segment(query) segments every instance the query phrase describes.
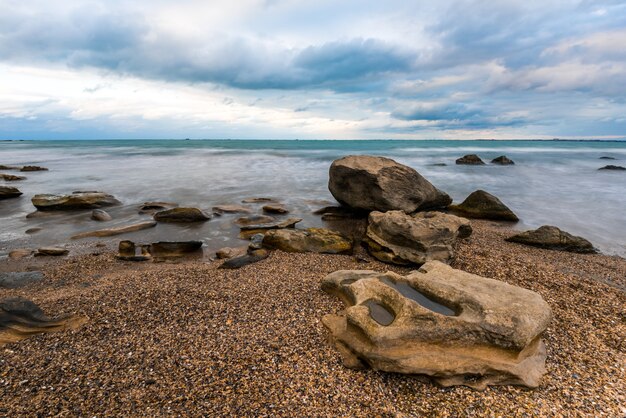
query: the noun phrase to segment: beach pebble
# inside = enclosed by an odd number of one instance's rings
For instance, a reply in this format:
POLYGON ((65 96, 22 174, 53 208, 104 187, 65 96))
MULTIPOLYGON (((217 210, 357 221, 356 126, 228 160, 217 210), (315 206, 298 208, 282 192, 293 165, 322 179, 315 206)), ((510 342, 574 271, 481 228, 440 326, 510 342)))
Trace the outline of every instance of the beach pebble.
POLYGON ((96 209, 92 211, 91 218, 92 220, 101 221, 108 221, 112 220, 112 218, 110 214, 104 210, 100 209, 96 209))

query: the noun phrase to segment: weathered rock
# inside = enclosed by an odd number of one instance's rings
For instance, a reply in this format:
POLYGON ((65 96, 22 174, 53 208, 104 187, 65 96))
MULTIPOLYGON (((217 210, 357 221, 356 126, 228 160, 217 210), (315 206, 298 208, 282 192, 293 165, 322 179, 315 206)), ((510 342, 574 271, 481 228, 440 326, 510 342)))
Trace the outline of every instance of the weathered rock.
MULTIPOLYGON (((38 271, 28 271, 26 272, 6 272, 4 273, 0 272, 0 288, 17 288, 26 286, 33 283, 36 283, 43 280, 44 276, 42 272, 38 271)), ((31 253, 33 252, 29 250, 31 253)))
POLYGON ((262 207, 262 210, 267 213, 276 214, 285 214, 289 213, 289 210, 288 210, 283 206, 279 204, 274 204, 270 205, 266 205, 262 207))
POLYGON ((491 160, 492 165, 493 164, 506 165, 513 165, 515 164, 513 160, 510 159, 504 155, 502 155, 491 160))
POLYGON ((118 253, 115 258, 125 261, 146 261, 151 259, 152 257, 149 251, 149 245, 141 245, 137 246, 134 242, 128 240, 124 240, 119 243, 118 249, 118 253))
POLYGON ((160 211, 154 214, 154 219, 159 222, 202 222, 210 220, 212 216, 197 208, 185 207, 178 207, 176 208, 160 211))
POLYGON ((26 230, 25 233, 30 235, 33 234, 37 233, 43 230, 43 228, 39 227, 34 227, 26 230))
POLYGON ((435 212, 424 212, 409 216, 401 211, 390 211, 385 213, 379 212, 370 213, 366 236, 363 241, 371 255, 384 262, 402 265, 413 264, 420 265, 428 261, 433 260, 448 262, 452 260, 455 254, 454 245, 458 238, 465 238, 469 236, 472 230, 468 220, 456 216, 435 212))
POLYGON ((118 205, 122 203, 111 195, 100 192, 75 192, 69 195, 40 194, 36 195, 32 198, 33 205, 40 211, 65 210, 72 210, 95 209, 118 205))
POLYGON ((450 196, 436 188, 416 171, 389 158, 369 156, 348 156, 332 162, 329 172, 329 189, 332 195, 342 204, 358 210, 375 211, 402 210, 409 213, 421 210, 446 207, 451 203, 450 196))
POLYGON ((625 171, 626 169, 626 167, 614 165, 607 165, 598 169, 599 170, 610 170, 621 171, 625 171))
POLYGON ((111 215, 107 212, 101 209, 96 209, 92 211, 91 218, 93 220, 104 222, 112 220, 112 219, 111 215))
POLYGON ((203 241, 162 241, 150 244, 148 251, 155 259, 160 259, 177 258, 194 255, 201 256, 202 252, 203 241))
POLYGON ((471 193, 461 204, 448 206, 450 210, 462 216, 472 218, 497 220, 510 221, 518 221, 519 219, 514 213, 495 196, 483 190, 478 190, 471 193))
POLYGON ((445 163, 432 163, 434 164, 429 164, 430 166, 435 167, 444 167, 448 165, 445 163))
POLYGON ((9 258, 14 259, 21 259, 29 256, 33 254, 35 250, 24 248, 20 249, 16 249, 9 252, 9 258))
POLYGON ((126 233, 133 232, 150 228, 157 226, 157 222, 153 221, 145 221, 139 223, 111 228, 97 230, 80 233, 72 236, 71 239, 80 239, 90 237, 103 237, 114 236, 126 233))
POLYGON ((603 156, 599 157, 599 159, 608 160, 616 160, 616 158, 614 157, 606 156, 603 156))
POLYGON ((481 160, 479 156, 475 154, 470 154, 462 157, 456 160, 456 164, 461 165, 484 165, 485 163, 481 160))
POLYGON ((264 203, 277 202, 275 199, 266 197, 255 197, 251 198, 247 198, 242 200, 242 203, 264 203))
POLYGON ((253 215, 251 216, 241 217, 237 219, 234 223, 241 226, 257 225, 271 223, 276 222, 276 219, 274 217, 263 215, 253 215))
POLYGON ((240 225, 241 232, 248 237, 257 233, 262 233, 265 231, 275 229, 294 228, 296 224, 303 220, 300 218, 289 218, 283 221, 268 223, 261 224, 245 225, 240 225))
POLYGON ((0 347, 8 343, 13 343, 24 339, 36 334, 47 332, 52 332, 73 329, 77 329, 89 319, 85 316, 72 315, 58 318, 48 318, 39 307, 31 301, 20 297, 16 297, 0 301, 0 347))
POLYGON ((0 170, 19 170, 20 168, 21 167, 14 166, 0 165, 0 170))
POLYGON ((376 370, 408 374, 427 375, 443 386, 464 385, 481 390, 490 385, 520 385, 536 388, 545 371, 546 349, 541 337, 552 317, 548 304, 535 292, 454 269, 438 261, 431 261, 405 277, 392 272, 382 273, 371 271, 338 271, 330 274, 323 280, 322 289, 341 298, 347 309, 338 315, 326 315, 322 322, 330 331, 335 345, 342 356, 345 366, 352 368, 370 367, 376 370))
POLYGON ((25 172, 44 171, 48 171, 48 168, 37 166, 24 166, 20 169, 21 172, 25 172))
POLYGON ((581 237, 572 235, 554 226, 549 226, 545 225, 535 230, 528 231, 506 238, 506 241, 528 245, 542 248, 572 252, 577 253, 596 253, 597 251, 589 241, 581 237))
POLYGON ((219 259, 227 259, 246 254, 247 247, 232 248, 230 247, 226 247, 219 249, 216 253, 216 257, 219 259))
POLYGON ((7 174, 0 174, 0 178, 5 181, 19 181, 24 180, 27 178, 23 176, 18 176, 7 174))
POLYGON ((241 213, 250 213, 253 211, 249 208, 244 206, 238 205, 217 205, 219 206, 215 206, 211 209, 216 213, 220 214, 241 213))
POLYGON ((42 247, 38 249, 37 250, 34 255, 37 256, 63 256, 68 254, 69 250, 66 249, 61 247, 42 247))
POLYGON ((22 195, 23 193, 16 188, 15 187, 5 186, 0 186, 0 200, 5 199, 16 198, 22 195))
POLYGON ((329 221, 341 220, 350 219, 360 219, 366 216, 363 211, 356 211, 348 207, 344 206, 328 206, 317 210, 313 212, 313 214, 322 215, 322 220, 329 221))
POLYGON ((353 244, 351 240, 338 232, 323 228, 309 228, 305 230, 285 229, 272 230, 267 231, 263 239, 263 246, 272 249, 277 249, 288 252, 310 252, 334 254, 343 254, 352 252, 353 244))
POLYGON ((250 242, 247 249, 248 253, 253 251, 262 249, 263 247, 264 234, 260 233, 259 233, 252 235, 250 238, 250 242))
POLYGON ((237 269, 245 266, 266 259, 269 255, 269 251, 262 249, 260 250, 255 250, 246 254, 232 258, 227 260, 218 267, 221 269, 237 269))
POLYGON ((159 211, 170 209, 178 207, 178 204, 169 202, 144 202, 139 208, 139 214, 153 214, 159 211))

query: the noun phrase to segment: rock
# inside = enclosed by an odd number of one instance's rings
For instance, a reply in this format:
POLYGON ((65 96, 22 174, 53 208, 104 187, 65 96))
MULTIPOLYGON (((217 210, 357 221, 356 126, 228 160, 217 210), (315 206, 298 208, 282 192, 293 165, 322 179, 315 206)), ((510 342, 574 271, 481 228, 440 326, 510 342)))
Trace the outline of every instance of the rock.
POLYGON ((250 213, 253 211, 249 208, 244 206, 238 205, 217 205, 219 206, 215 206, 211 209, 216 213, 218 214, 241 213, 250 213))
POLYGON ((44 171, 48 171, 48 168, 46 168, 38 166, 23 166, 20 170, 21 172, 25 172, 44 171))
POLYGON ((162 242, 151 243, 148 249, 149 253, 156 259, 178 258, 191 255, 201 255, 203 243, 202 241, 180 241, 176 242, 168 241, 170 242, 160 241, 162 242))
POLYGON ((475 154, 470 154, 462 157, 456 160, 456 164, 461 165, 484 165, 485 163, 481 160, 479 156, 475 154))
POLYGON ((359 219, 364 217, 363 212, 356 212, 352 209, 348 207, 344 206, 328 206, 317 210, 313 212, 313 214, 322 215, 322 220, 328 221, 350 219, 359 219))
POLYGON ((452 260, 455 254, 454 245, 457 239, 469 237, 472 230, 468 220, 455 216, 437 212, 425 212, 412 215, 408 215, 401 211, 390 211, 385 213, 379 212, 370 213, 366 236, 363 241, 371 255, 384 262, 402 265, 413 264, 420 265, 428 261, 433 260, 448 262, 452 260))
POLYGON ((32 198, 33 205, 40 211, 67 210, 96 209, 105 207, 118 205, 122 203, 116 199, 111 195, 100 192, 75 192, 69 195, 40 194, 36 195, 32 198))
POLYGON ((240 228, 242 232, 246 232, 252 235, 256 233, 274 229, 294 228, 297 223, 303 220, 300 218, 289 218, 283 221, 268 223, 248 225, 241 225, 240 228))
POLYGON ((513 165, 515 164, 514 161, 503 155, 501 156, 500 156, 491 160, 492 165, 493 164, 506 165, 513 165))
POLYGON ((626 167, 613 165, 607 165, 598 169, 599 170, 611 170, 622 171, 626 170, 626 167))
POLYGON ((287 229, 270 230, 266 232, 262 242, 264 247, 271 249, 277 249, 288 252, 310 252, 334 254, 343 254, 352 252, 353 244, 351 240, 338 232, 323 228, 309 228, 305 230, 287 229))
POLYGON ((528 245, 542 248, 572 252, 577 253, 597 253, 597 251, 589 241, 581 237, 572 235, 554 226, 541 226, 539 229, 528 231, 506 238, 506 241, 528 245))
POLYGON ((136 246, 134 242, 128 240, 124 240, 119 243, 118 249, 118 253, 115 258, 125 261, 146 261, 152 258, 149 252, 149 245, 144 245, 136 246))
POLYGON ((174 208, 179 206, 175 203, 165 202, 146 202, 139 207, 139 214, 153 214, 156 212, 174 208))
POLYGON ((238 269, 245 266, 265 259, 269 256, 269 251, 262 249, 260 250, 256 250, 246 254, 232 258, 227 260, 218 267, 221 269, 238 269))
POLYGON ((4 180, 5 181, 19 181, 24 180, 27 178, 23 176, 18 176, 6 174, 0 174, 0 178, 4 180))
POLYGON ((34 255, 37 256, 63 256, 68 254, 69 250, 66 249, 61 247, 43 247, 38 249, 34 255))
POLYGON ((145 221, 139 223, 111 228, 97 230, 80 233, 72 236, 71 239, 80 239, 90 237, 105 237, 114 236, 126 233, 133 232, 150 228, 157 226, 157 222, 153 221, 145 221))
POLYGON ((258 233, 251 236, 247 251, 249 252, 262 249, 263 247, 264 234, 260 233, 258 233))
POLYGON ((24 339, 35 334, 47 332, 53 332, 71 329, 76 329, 86 322, 88 318, 84 316, 72 315, 59 318, 48 318, 39 307, 31 301, 20 297, 0 300, 0 347, 8 343, 13 343, 24 339))
POLYGON ((276 200, 272 198, 264 197, 254 197, 252 198, 247 198, 242 200, 242 203, 263 203, 276 202, 276 200))
POLYGON ((18 170, 21 168, 19 167, 13 166, 1 165, 0 166, 0 170, 18 170))
POLYGON ((105 211, 101 209, 94 209, 91 215, 91 219, 94 220, 104 222, 112 220, 112 218, 110 214, 105 211))
POLYGON ((616 160, 616 158, 614 157, 606 156, 603 156, 599 157, 599 159, 608 160, 616 160))
POLYGON ((430 166, 435 167, 443 167, 448 165, 445 163, 432 163, 434 164, 430 164, 430 166))
POLYGON ((30 235, 33 234, 37 233, 43 230, 43 228, 39 227, 34 227, 26 230, 25 233, 30 235))
POLYGON ((271 223, 276 222, 276 219, 270 216, 262 215, 251 215, 253 216, 242 217, 238 218, 234 223, 241 226, 257 225, 271 223))
POLYGON ((352 368, 370 367, 381 371, 408 374, 427 375, 443 386, 463 385, 481 390, 490 385, 521 385, 533 388, 538 386, 545 371, 546 348, 540 337, 549 324, 552 316, 550 308, 540 295, 532 291, 454 269, 438 261, 429 261, 418 270, 403 276, 392 272, 382 273, 371 271, 337 271, 327 276, 322 283, 322 289, 341 298, 346 305, 346 310, 337 315, 325 315, 322 323, 329 329, 334 343, 341 355, 345 366, 352 368))
POLYGON ((35 250, 29 249, 16 249, 9 252, 9 258, 14 259, 21 259, 29 256, 33 254, 35 250))
POLYGON ((262 207, 262 210, 267 213, 276 214, 285 214, 289 213, 289 210, 288 210, 281 205, 277 204, 272 204, 274 205, 266 205, 262 207))
POLYGON ((450 196, 436 188, 416 171, 389 158, 370 156, 349 156, 333 161, 329 171, 329 190, 338 202, 357 210, 372 211, 402 210, 408 213, 426 209, 447 207, 451 202, 450 196))
POLYGON ((4 186, 0 186, 0 200, 12 198, 16 198, 22 195, 23 193, 16 188, 14 187, 4 186))
MULTIPOLYGON (((44 276, 42 272, 38 271, 28 271, 26 272, 10 272, 0 273, 0 288, 11 288, 11 289, 23 287, 33 283, 36 283, 43 280, 44 276)), ((29 251, 29 256, 32 251, 30 250, 26 250, 29 251)))
POLYGON ((219 249, 216 253, 216 257, 219 259, 227 259, 246 254, 247 247, 232 248, 230 247, 226 247, 219 249))
POLYGON ((495 196, 483 190, 479 190, 472 192, 460 205, 451 205, 448 209, 463 216, 471 218, 510 221, 518 221, 519 219, 514 213, 495 196))
POLYGON ((176 208, 160 211, 154 214, 154 219, 159 222, 202 222, 210 220, 212 216, 197 208, 178 207, 176 208))

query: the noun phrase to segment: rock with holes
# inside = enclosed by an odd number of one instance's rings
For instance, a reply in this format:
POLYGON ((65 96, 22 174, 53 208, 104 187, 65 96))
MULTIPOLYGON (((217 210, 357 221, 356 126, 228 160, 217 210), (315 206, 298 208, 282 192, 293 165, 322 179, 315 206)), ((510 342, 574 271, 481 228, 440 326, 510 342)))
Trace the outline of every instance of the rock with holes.
POLYGON ((42 194, 35 195, 31 200, 34 206, 40 211, 65 210, 73 210, 94 209, 111 206, 119 205, 121 202, 111 195, 105 193, 92 191, 78 191, 68 195, 42 194))
POLYGON ((451 203, 451 198, 445 193, 439 190, 415 170, 388 158, 373 156, 349 156, 333 161, 329 171, 329 190, 338 202, 351 208, 364 211, 377 211, 400 210, 410 213, 420 210, 445 207, 451 203))
POLYGON ((469 221, 463 218, 438 212, 421 212, 414 215, 408 215, 401 211, 384 212, 370 212, 366 235, 363 242, 372 256, 384 262, 402 265, 415 264, 420 265, 430 260, 437 260, 447 262, 453 259, 455 254, 454 245, 458 238, 467 238, 472 231, 469 221))
POLYGON ((324 316, 323 322, 330 332, 335 346, 343 357, 344 365, 351 368, 363 368, 368 366, 376 370, 408 374, 428 375, 443 386, 464 385, 481 390, 490 385, 520 385, 536 388, 545 372, 546 349, 541 337, 552 317, 550 308, 540 295, 532 291, 454 269, 439 261, 431 261, 404 277, 392 272, 382 273, 371 271, 337 271, 327 276, 322 283, 322 289, 341 298, 347 307, 344 312, 324 316))

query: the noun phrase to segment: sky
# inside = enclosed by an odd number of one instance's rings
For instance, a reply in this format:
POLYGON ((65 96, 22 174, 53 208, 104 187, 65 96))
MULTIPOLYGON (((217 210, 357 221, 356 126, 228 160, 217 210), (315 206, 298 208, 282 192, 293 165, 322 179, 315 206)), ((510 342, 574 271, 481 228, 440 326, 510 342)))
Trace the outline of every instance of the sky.
POLYGON ((0 0, 0 139, 240 138, 245 139, 546 139, 557 138, 626 139, 626 1, 506 0, 462 1, 330 0, 239 0, 235 1, 191 0, 80 1, 76 0, 0 0))

